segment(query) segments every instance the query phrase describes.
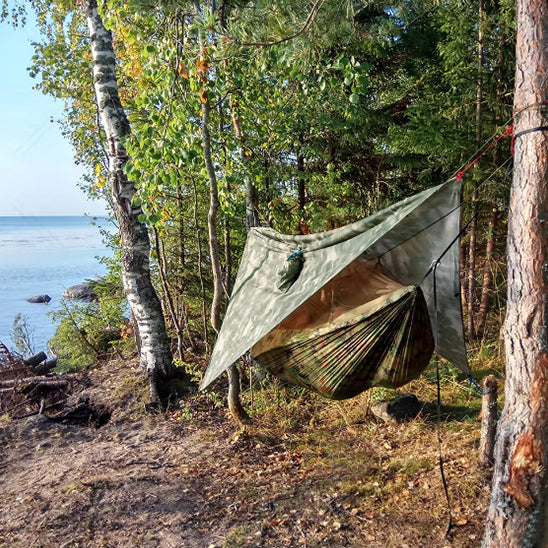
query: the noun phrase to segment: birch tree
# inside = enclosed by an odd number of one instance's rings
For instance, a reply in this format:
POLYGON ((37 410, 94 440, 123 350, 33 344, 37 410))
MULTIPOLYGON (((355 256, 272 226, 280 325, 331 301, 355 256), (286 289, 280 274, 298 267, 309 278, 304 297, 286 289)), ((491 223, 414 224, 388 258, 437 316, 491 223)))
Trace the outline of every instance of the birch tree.
POLYGON ((508 301, 505 328, 506 350, 506 370, 505 403, 496 446, 492 496, 486 526, 484 547, 511 548, 542 547, 548 542, 547 497, 548 459, 547 447, 548 425, 548 337, 547 325, 548 313, 548 233, 547 229, 548 209, 547 177, 548 173, 548 124, 546 108, 548 104, 548 3, 544 0, 517 0, 516 75, 514 105, 515 166, 511 197, 508 236, 508 301))
POLYGON ((119 97, 112 36, 106 29, 97 8, 97 0, 88 0, 84 3, 91 44, 95 97, 100 120, 106 134, 109 165, 109 177, 113 208, 119 227, 122 246, 122 276, 124 288, 136 329, 141 365, 149 380, 150 394, 152 402, 158 402, 167 397, 169 380, 172 370, 172 357, 161 306, 150 276, 150 244, 147 226, 138 219, 142 209, 131 204, 136 188, 124 172, 128 157, 123 140, 129 135, 130 126, 119 97))

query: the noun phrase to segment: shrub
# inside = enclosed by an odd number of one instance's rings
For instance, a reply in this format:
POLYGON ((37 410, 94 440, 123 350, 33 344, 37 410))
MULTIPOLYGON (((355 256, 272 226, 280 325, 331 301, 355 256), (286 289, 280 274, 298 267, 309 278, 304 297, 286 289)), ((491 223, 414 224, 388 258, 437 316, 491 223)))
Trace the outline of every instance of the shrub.
POLYGON ((53 321, 59 323, 54 336, 50 342, 50 346, 59 360, 58 370, 64 371, 77 370, 87 367, 115 352, 119 354, 133 350, 135 344, 126 314, 127 306, 119 278, 111 273, 94 283, 94 289, 98 296, 98 301, 89 303, 62 301, 60 309, 50 314, 53 321))

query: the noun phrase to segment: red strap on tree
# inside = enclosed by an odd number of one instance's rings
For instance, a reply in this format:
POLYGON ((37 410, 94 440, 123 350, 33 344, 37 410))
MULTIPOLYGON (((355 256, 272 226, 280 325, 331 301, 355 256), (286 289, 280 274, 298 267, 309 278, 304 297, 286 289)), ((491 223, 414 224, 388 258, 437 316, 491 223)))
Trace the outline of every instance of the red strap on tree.
MULTIPOLYGON (((495 146, 497 142, 503 138, 503 137, 513 135, 513 131, 514 127, 511 123, 503 134, 500 135, 482 152, 467 166, 462 170, 458 172, 456 177, 458 181, 462 181, 462 178, 465 172, 469 170, 472 166, 476 164, 482 156, 486 154, 489 150, 495 146)), ((513 139, 512 141, 512 155, 513 153, 513 139)))

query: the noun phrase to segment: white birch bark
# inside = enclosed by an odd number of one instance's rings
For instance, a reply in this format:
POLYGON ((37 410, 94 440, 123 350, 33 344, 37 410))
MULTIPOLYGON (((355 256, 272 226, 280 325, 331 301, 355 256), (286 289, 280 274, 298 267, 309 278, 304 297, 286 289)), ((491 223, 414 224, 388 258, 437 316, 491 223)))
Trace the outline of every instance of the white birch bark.
POLYGON ((150 243, 147 227, 137 219, 142 209, 132 206, 132 199, 135 193, 135 187, 122 170, 128 159, 123 141, 130 131, 129 123, 119 97, 115 66, 115 58, 111 32, 107 31, 98 12, 96 0, 88 0, 85 5, 87 21, 91 42, 95 94, 101 122, 106 134, 109 163, 109 180, 115 216, 119 225, 122 247, 122 279, 125 292, 136 326, 141 366, 149 378, 152 401, 158 401, 167 394, 167 383, 172 370, 172 357, 161 305, 150 278, 150 243))

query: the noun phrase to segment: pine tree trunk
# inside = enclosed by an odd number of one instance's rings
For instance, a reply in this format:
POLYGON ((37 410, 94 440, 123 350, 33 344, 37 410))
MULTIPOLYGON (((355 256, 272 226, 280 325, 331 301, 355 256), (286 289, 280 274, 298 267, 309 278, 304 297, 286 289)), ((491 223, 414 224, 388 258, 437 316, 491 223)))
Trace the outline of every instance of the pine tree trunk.
POLYGON ((460 273, 460 282, 463 289, 461 292, 461 302, 462 310, 466 310, 467 296, 467 291, 463 290, 467 287, 467 268, 468 246, 467 241, 463 238, 461 238, 460 243, 459 263, 460 273))
MULTIPOLYGON (((306 203, 304 171, 305 172, 304 158, 302 155, 300 147, 297 153, 297 172, 298 194, 298 201, 299 215, 303 218, 305 205, 306 203)), ((303 141, 302 134, 299 138, 299 141, 302 147, 303 141)))
MULTIPOLYGON (((242 405, 240 397, 240 373, 236 364, 232 364, 228 369, 229 390, 228 395, 228 402, 229 408, 234 419, 238 423, 248 422, 249 417, 242 405)), ((246 227, 248 231, 253 227, 260 226, 257 203, 258 199, 258 195, 255 187, 252 182, 246 169, 245 177, 246 187, 246 227)), ((241 159, 245 166, 247 158, 239 119, 236 110, 234 98, 231 94, 229 100, 231 109, 234 132, 239 143, 240 153, 241 159)))
POLYGON ((190 328, 185 299, 185 280, 184 276, 186 264, 186 249, 185 242, 186 238, 183 199, 182 191, 179 185, 176 190, 176 199, 178 215, 177 225, 178 227, 177 233, 178 237, 177 246, 177 256, 179 269, 177 276, 180 282, 177 286, 176 305, 178 322, 183 332, 185 332, 188 340, 188 345, 193 352, 196 351, 196 345, 190 328))
POLYGON ((220 256, 220 248, 218 238, 217 223, 217 219, 219 207, 218 188, 218 184, 216 174, 211 155, 211 143, 209 129, 210 107, 209 99, 207 97, 202 105, 202 132, 204 159, 210 186, 210 205, 208 215, 208 224, 209 246, 214 290, 210 313, 210 322, 214 329, 218 332, 221 325, 221 309, 223 292, 222 281, 222 272, 220 256))
MULTIPOLYGON (((499 222, 499 207, 495 198, 493 198, 490 211, 488 223, 488 231, 485 252, 485 262, 482 287, 479 310, 477 315, 476 334, 477 339, 483 339, 488 315, 491 303, 491 296, 493 292, 493 284, 492 257, 494 253, 496 245, 495 233, 499 222)), ((500 30, 497 53, 497 67, 498 73, 497 80, 496 95, 497 99, 495 111, 495 125, 498 131, 502 123, 501 105, 503 100, 504 84, 502 73, 504 59, 503 50, 505 39, 504 33, 500 30)), ((494 147, 493 166, 496 170, 501 164, 501 148, 499 142, 494 147)))
MULTIPOLYGON (((467 313, 467 329, 470 340, 474 340, 477 336, 475 328, 476 279, 476 254, 477 222, 476 217, 474 217, 470 225, 470 236, 468 266, 467 313)), ((476 132, 475 139, 476 149, 481 148, 482 136, 482 112, 483 90, 483 1, 479 0, 478 13, 478 35, 477 56, 478 60, 477 71, 476 112, 476 132)), ((472 212, 475 216, 478 196, 476 188, 472 195, 472 212)))
POLYGON ((477 316, 476 335, 478 339, 482 339, 484 334, 493 288, 492 261, 492 257, 495 250, 495 234, 498 222, 498 213, 497 203, 491 204, 491 210, 488 223, 488 231, 486 249, 485 265, 484 269, 482 290, 479 309, 477 316))
POLYGON ((85 5, 91 44, 95 93, 100 119, 107 137, 109 162, 109 178, 114 211, 119 227, 122 244, 122 279, 125 292, 135 323, 139 343, 140 363, 149 380, 150 396, 153 402, 164 402, 169 392, 169 380, 173 371, 171 350, 160 303, 150 278, 150 243, 147 227, 137 219, 142 210, 131 205, 135 190, 133 182, 129 181, 123 170, 128 158, 122 141, 130 132, 129 123, 120 101, 115 70, 115 58, 111 33, 105 29, 101 16, 98 12, 96 0, 88 0, 85 5))
POLYGON ((547 186, 548 164, 548 133, 542 130, 519 135, 523 131, 548 125, 546 110, 540 104, 548 101, 547 73, 548 69, 548 3, 544 0, 517 0, 516 79, 514 105, 517 112, 514 119, 515 133, 514 177, 511 193, 508 244, 508 299, 505 329, 507 362, 506 369, 505 404, 495 450, 495 464, 492 495, 486 526, 484 547, 511 548, 542 547, 548 542, 547 501, 548 368, 546 327, 547 323, 548 263, 547 239, 548 199, 547 186))

